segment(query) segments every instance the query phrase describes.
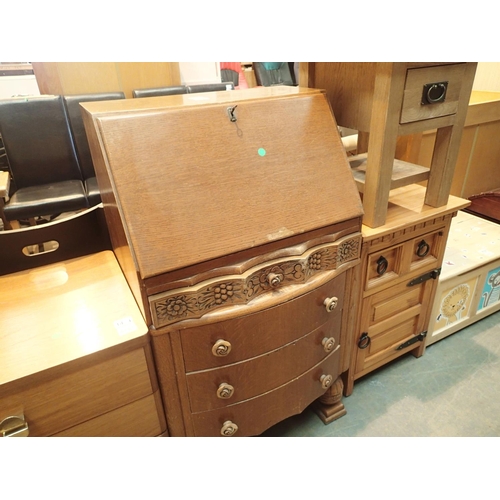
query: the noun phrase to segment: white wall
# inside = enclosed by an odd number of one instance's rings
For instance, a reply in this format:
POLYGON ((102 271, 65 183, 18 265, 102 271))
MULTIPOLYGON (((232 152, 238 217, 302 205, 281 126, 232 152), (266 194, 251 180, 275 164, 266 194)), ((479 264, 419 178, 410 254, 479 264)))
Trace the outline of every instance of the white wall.
POLYGON ((181 83, 187 85, 191 85, 207 83, 221 83, 220 66, 218 62, 180 62, 179 65, 181 79, 181 83))
POLYGON ((500 62, 479 62, 477 68, 473 86, 473 90, 483 91, 500 92, 500 62))
POLYGON ((35 76, 33 75, 20 75, 18 76, 4 76, 0 77, 0 99, 13 97, 19 95, 40 95, 35 76))

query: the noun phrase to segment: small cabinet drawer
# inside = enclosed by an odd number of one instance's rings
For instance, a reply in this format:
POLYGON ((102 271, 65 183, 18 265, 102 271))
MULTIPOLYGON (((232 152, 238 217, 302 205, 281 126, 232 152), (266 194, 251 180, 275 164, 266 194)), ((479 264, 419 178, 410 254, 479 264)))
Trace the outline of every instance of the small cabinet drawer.
POLYGON ((320 327, 331 320, 332 316, 341 316, 345 283, 345 272, 321 286, 303 295, 279 305, 253 314, 217 323, 181 330, 181 340, 186 372, 203 370, 241 361, 258 356, 281 347, 320 327))
POLYGON ((401 273, 401 262, 403 247, 403 245, 398 245, 369 255, 368 257, 366 290, 384 283, 391 282, 397 279, 401 273))
POLYGON ((325 381, 335 381, 335 376, 339 367, 340 351, 336 350, 329 355, 321 362, 299 377, 280 387, 255 398, 220 409, 192 414, 192 419, 195 436, 254 436, 260 434, 276 423, 292 415, 300 413, 310 404, 325 393, 328 387, 325 387, 325 381))
MULTIPOLYGON (((21 410, 29 427, 29 436, 49 436, 53 435, 152 394, 153 390, 146 357, 143 349, 138 349, 117 357, 40 384, 29 385, 26 389, 17 391, 13 395, 0 396, 2 403, 2 412, 17 414, 21 410)), ((9 415, 0 415, 0 421, 9 415)))
POLYGON ((441 261, 444 250, 445 243, 442 230, 439 230, 413 239, 410 245, 411 257, 410 271, 417 269, 437 266, 441 261))
POLYGON ((400 122, 402 124, 456 114, 458 108, 459 98, 466 67, 465 63, 408 69, 403 99, 400 122))
MULTIPOLYGON (((234 404, 272 390, 301 375, 340 347, 338 343, 340 331, 341 315, 336 315, 324 325, 296 341, 292 342, 281 348, 245 361, 210 370, 206 370, 187 374, 187 382, 192 412, 206 411, 234 404)), ((335 379, 339 374, 332 373, 335 379)))

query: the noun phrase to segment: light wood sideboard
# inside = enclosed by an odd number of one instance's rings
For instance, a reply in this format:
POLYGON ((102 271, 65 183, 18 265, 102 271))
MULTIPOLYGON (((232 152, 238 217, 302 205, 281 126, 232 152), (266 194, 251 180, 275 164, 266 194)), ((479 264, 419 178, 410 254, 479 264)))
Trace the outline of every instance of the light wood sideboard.
POLYGON ((5 436, 157 436, 166 433, 166 424, 146 325, 112 251, 109 250, 6 275, 0 277, 0 433, 5 436))

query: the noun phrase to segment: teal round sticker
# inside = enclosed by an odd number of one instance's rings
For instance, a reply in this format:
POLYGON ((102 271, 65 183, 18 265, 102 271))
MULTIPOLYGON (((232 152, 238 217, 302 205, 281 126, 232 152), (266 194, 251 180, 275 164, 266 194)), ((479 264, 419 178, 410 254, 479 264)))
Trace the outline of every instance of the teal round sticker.
POLYGON ((266 154, 266 150, 263 148, 259 148, 258 150, 258 154, 261 156, 265 156, 266 154))

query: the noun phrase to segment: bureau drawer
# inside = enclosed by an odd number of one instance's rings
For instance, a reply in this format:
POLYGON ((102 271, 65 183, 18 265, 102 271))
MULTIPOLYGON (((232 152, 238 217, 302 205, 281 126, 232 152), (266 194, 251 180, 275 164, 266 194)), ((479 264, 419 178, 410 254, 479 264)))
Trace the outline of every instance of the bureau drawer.
POLYGON ((12 414, 23 413, 29 427, 29 436, 50 436, 128 404, 153 393, 146 357, 143 349, 137 349, 120 356, 40 384, 31 384, 25 389, 3 397, 0 391, 0 420, 12 414))
POLYGON ((346 272, 314 290, 287 302, 260 312, 217 323, 181 330, 181 339, 186 372, 202 370, 245 360, 279 348, 322 326, 334 316, 341 316, 343 302, 346 272), (324 300, 334 297, 338 298, 336 307, 329 313, 324 300))
MULTIPOLYGON (((192 412, 206 411, 230 405, 259 395, 272 390, 301 375, 319 362, 329 354, 340 347, 338 343, 340 333, 341 315, 335 315, 326 324, 301 338, 279 349, 256 357, 249 360, 214 369, 191 373, 186 376, 192 412)), ((333 378, 337 378, 338 373, 332 373, 333 378)))
POLYGON ((465 63, 409 69, 408 68, 404 92, 400 122, 401 124, 445 116, 452 115, 457 112, 461 88, 466 66, 465 63))
POLYGON ((252 399, 221 409, 193 414, 192 419, 195 436, 219 436, 223 435, 248 436, 254 436, 260 434, 273 425, 290 416, 300 413, 315 400, 325 393, 325 389, 322 384, 322 376, 337 373, 339 364, 339 349, 301 376, 274 390, 252 399), (238 429, 234 434, 230 434, 231 425, 225 422, 230 422, 237 425, 238 429), (223 434, 223 429, 227 429, 227 434, 223 434))

